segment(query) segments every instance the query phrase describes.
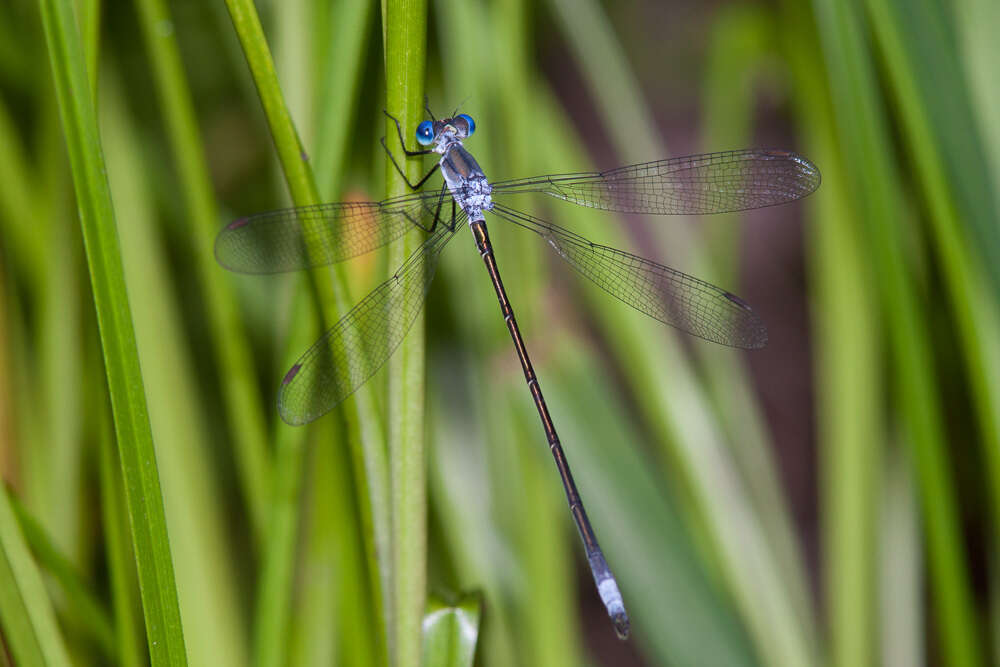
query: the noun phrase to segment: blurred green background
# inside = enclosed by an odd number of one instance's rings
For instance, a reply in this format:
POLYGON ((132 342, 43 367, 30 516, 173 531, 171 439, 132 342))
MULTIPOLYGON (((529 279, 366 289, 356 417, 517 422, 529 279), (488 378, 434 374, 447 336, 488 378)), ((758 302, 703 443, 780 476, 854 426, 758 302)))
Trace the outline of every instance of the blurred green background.
POLYGON ((1000 204, 1000 5, 993 0, 833 0, 754 2, 547 0, 432 0, 428 3, 275 0, 252 2, 9 0, 0 5, 0 474, 0 664, 156 664, 231 665, 983 665, 1000 661, 1000 204), (463 231, 446 254, 427 300, 424 336, 414 331, 399 367, 391 365, 333 414, 302 430, 282 425, 274 408, 279 379, 322 329, 399 264, 399 251, 367 256, 312 276, 236 276, 213 264, 213 237, 230 218, 310 201, 379 200, 387 193, 383 106, 418 123, 424 83, 432 111, 470 113, 479 129, 467 144, 492 179, 610 167, 676 155, 757 146, 795 150, 819 165, 824 184, 802 204, 706 219, 626 219, 553 201, 533 201, 524 208, 605 244, 628 248, 746 297, 769 325, 769 348, 749 354, 690 339, 629 309, 573 275, 539 240, 497 222, 491 227, 497 258, 585 503, 631 612, 634 638, 618 642, 596 594, 546 444, 480 259, 463 231), (109 386, 106 374, 127 366, 132 321, 142 381, 109 386), (126 294, 130 307, 98 329, 94 308, 126 294), (426 364, 426 387, 402 374, 426 364))

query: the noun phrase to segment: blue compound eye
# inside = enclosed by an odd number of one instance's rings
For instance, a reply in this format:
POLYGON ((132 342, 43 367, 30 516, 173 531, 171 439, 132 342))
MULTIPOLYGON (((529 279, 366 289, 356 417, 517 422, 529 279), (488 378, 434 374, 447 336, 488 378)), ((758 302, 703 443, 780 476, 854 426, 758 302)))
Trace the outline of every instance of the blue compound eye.
POLYGON ((418 126, 416 130, 416 139, 419 144, 425 146, 430 145, 434 139, 433 125, 431 121, 423 121, 418 126))
POLYGON ((475 123, 471 116, 464 114, 459 114, 458 118, 461 118, 466 121, 468 127, 466 136, 470 136, 474 133, 475 129, 475 123))

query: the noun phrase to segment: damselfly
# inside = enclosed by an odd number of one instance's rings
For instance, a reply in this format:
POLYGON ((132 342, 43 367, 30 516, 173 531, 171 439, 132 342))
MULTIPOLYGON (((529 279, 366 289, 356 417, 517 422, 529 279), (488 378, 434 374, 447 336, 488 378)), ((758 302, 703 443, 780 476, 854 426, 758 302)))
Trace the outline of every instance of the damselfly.
MULTIPOLYGON (((668 159, 598 172, 572 173, 490 182, 462 142, 476 130, 472 117, 460 113, 451 118, 421 122, 415 140, 426 149, 407 151, 399 122, 392 115, 406 156, 440 153, 440 159, 416 185, 406 181, 414 193, 377 202, 321 204, 263 213, 235 220, 221 231, 214 246, 218 262, 230 270, 246 273, 269 273, 297 270, 343 261, 372 251, 418 228, 427 234, 426 240, 395 272, 329 329, 290 369, 280 385, 278 404, 281 417, 290 424, 305 424, 325 414, 365 383, 398 347, 422 306, 442 249, 466 221, 490 277, 567 496, 601 598, 621 639, 628 636, 629 621, 618 585, 607 564, 584 509, 504 287, 486 227, 485 213, 537 234, 579 273, 638 311, 701 338, 737 348, 756 349, 767 344, 766 326, 744 300, 727 291, 668 267, 615 248, 596 244, 569 230, 523 212, 506 203, 526 193, 541 193, 591 208, 639 214, 709 214, 761 208, 793 201, 814 192, 821 180, 817 166, 795 153, 779 150, 739 150, 668 159), (438 168, 445 179, 439 191, 418 191, 438 168)), ((385 149, 397 170, 406 179, 390 150, 385 149)))

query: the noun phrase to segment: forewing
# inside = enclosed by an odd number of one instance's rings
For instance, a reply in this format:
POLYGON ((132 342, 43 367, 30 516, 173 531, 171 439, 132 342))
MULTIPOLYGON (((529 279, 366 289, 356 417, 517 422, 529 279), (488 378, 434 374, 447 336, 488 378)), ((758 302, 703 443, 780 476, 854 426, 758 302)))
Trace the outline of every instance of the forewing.
POLYGON ((289 271, 336 263, 364 254, 385 245, 417 227, 430 228, 442 199, 438 192, 422 192, 380 202, 359 202, 331 203, 272 211, 241 218, 230 223, 219 233, 215 245, 215 255, 221 265, 232 271, 257 274, 289 271))
POLYGON ((301 425, 317 419, 353 393, 381 367, 402 341, 421 309, 441 251, 460 225, 449 228, 441 224, 389 279, 377 287, 319 339, 290 369, 283 380, 278 395, 279 413, 288 424, 301 425))
POLYGON ((608 171, 546 176, 493 183, 493 196, 529 192, 539 192, 587 207, 629 213, 660 214, 709 214, 754 209, 795 201, 813 192, 820 184, 819 168, 805 158, 789 151, 751 149, 682 157, 628 166, 608 171))
POLYGON ((542 236, 552 248, 578 272, 618 299, 653 318, 701 338, 733 347, 752 349, 764 347, 767 341, 767 328, 745 301, 725 290, 671 268, 611 247, 596 244, 559 226, 496 204, 493 212, 510 221, 542 236))

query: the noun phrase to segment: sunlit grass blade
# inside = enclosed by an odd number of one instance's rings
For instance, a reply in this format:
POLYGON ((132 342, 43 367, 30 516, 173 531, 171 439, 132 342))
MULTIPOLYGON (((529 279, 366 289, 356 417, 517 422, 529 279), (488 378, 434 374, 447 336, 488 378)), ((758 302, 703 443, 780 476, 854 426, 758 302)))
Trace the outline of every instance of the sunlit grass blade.
MULTIPOLYGON (((427 573, 426 478, 424 445, 425 401, 425 323, 421 313, 389 362, 389 384, 387 406, 390 467, 392 545, 391 550, 392 574, 390 609, 390 663, 396 667, 417 666, 420 660, 421 628, 425 605, 427 573)), ((395 116, 410 134, 422 118, 423 97, 426 62, 427 0, 382 0, 382 17, 387 111, 395 116)), ((422 160, 407 159, 403 155, 395 125, 390 119, 384 119, 387 147, 401 158, 408 179, 415 184, 423 174, 422 160)), ((410 234, 390 246, 389 265, 398 266, 423 242, 419 235, 410 234)), ((386 196, 405 194, 409 189, 390 161, 386 160, 386 196)))
POLYGON ((99 327, 130 514, 152 662, 153 666, 187 664, 177 594, 155 454, 114 217, 99 136, 98 125, 72 3, 67 0, 40 0, 49 54, 75 186, 99 327))
POLYGON ((266 419, 262 411, 263 401, 256 383, 255 366, 246 333, 240 323, 237 302, 231 286, 232 278, 217 265, 213 253, 215 236, 221 224, 215 204, 211 181, 191 95, 181 60, 175 31, 162 29, 173 22, 164 0, 137 0, 136 4, 175 163, 175 167, 182 189, 191 241, 188 247, 195 260, 194 265, 202 291, 223 393, 225 410, 253 534, 258 544, 263 538, 269 483, 266 419))
POLYGON ((40 574, 21 533, 5 487, 0 487, 0 622, 6 647, 17 664, 59 667, 67 667, 71 664, 40 574))
POLYGON ((907 247, 901 227, 903 207, 898 167, 892 160, 887 123, 875 79, 875 64, 871 57, 859 3, 817 0, 814 4, 828 75, 839 142, 845 164, 865 165, 864 171, 850 171, 852 202, 862 220, 869 265, 877 271, 873 282, 885 317, 896 403, 911 451, 924 516, 932 597, 945 662, 958 666, 981 664, 981 652, 953 484, 950 475, 941 407, 935 394, 937 383, 925 319, 900 250, 907 247))
POLYGON ((102 113, 109 179, 116 192, 117 209, 128 222, 119 232, 126 276, 134 305, 133 316, 141 363, 148 386, 150 420, 160 449, 156 458, 160 467, 187 650, 193 664, 238 665, 246 664, 243 607, 231 563, 237 552, 227 538, 227 518, 223 515, 222 494, 212 456, 213 449, 206 424, 205 400, 198 382, 198 367, 185 340, 180 306, 168 265, 167 253, 155 228, 150 184, 135 146, 142 144, 126 109, 114 70, 103 78, 102 113))
POLYGON ((452 606, 435 597, 429 597, 427 612, 423 620, 423 656, 420 664, 424 667, 472 667, 476 650, 481 612, 481 607, 478 596, 473 595, 464 597, 452 606))
MULTIPOLYGON (((389 555, 388 476, 380 417, 376 410, 372 382, 360 389, 340 411, 348 420, 346 439, 354 456, 355 485, 363 497, 362 517, 371 517, 370 521, 363 521, 367 544, 372 545, 368 554, 369 579, 377 607, 370 627, 377 638, 385 637, 387 624, 381 605, 391 563, 389 555)), ((295 204, 300 206, 319 203, 318 192, 304 151, 292 122, 279 85, 271 56, 256 9, 250 0, 227 0, 227 6, 260 97, 285 178, 295 204)), ((311 271, 311 284, 327 326, 332 326, 349 307, 342 267, 336 266, 331 271, 311 271)), ((302 472, 297 455, 276 460, 276 476, 283 476, 285 468, 302 472)), ((294 549, 294 542, 273 541, 268 548, 275 551, 264 558, 284 558, 279 552, 294 549)), ((292 324, 295 329, 307 330, 303 309, 295 307, 296 318, 292 324)), ((287 576, 283 583, 282 604, 289 604, 292 581, 287 576)), ((276 614, 255 622, 279 621, 282 617, 276 614)), ((291 455, 301 450, 300 445, 286 449, 291 455)), ((266 582, 261 582, 262 589, 272 586, 266 582)), ((304 434, 296 433, 294 437, 301 439, 304 434)), ((286 636, 282 632, 271 636, 286 636)), ((386 645, 380 639, 378 645, 386 645)))
POLYGON ((877 504, 885 426, 878 398, 884 390, 879 358, 881 352, 879 315, 874 298, 864 287, 872 281, 865 263, 860 217, 847 205, 848 201, 825 80, 825 70, 817 52, 807 46, 816 42, 815 27, 807 8, 796 2, 784 3, 780 28, 791 76, 794 107, 800 118, 810 119, 800 125, 806 151, 823 167, 824 185, 806 204, 812 224, 806 234, 815 371, 817 429, 822 535, 822 561, 828 641, 828 659, 833 667, 846 667, 877 662, 878 637, 874 629, 878 612, 871 593, 876 574, 876 527, 877 504))

